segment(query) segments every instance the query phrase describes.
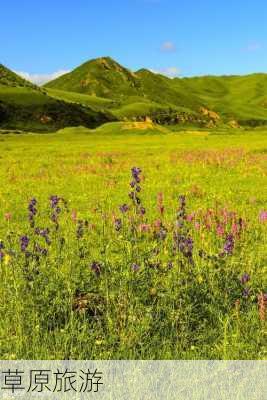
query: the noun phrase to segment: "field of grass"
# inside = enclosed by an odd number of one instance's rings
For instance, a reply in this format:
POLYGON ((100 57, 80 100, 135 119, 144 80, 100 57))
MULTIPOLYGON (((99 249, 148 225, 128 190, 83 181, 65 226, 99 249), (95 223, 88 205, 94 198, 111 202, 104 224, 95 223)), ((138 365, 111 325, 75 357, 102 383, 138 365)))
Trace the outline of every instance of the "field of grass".
POLYGON ((0 294, 2 301, 0 307, 0 359, 266 359, 265 337, 267 242, 267 130, 190 131, 170 132, 166 129, 147 124, 112 123, 93 130, 82 128, 67 128, 52 134, 0 135, 0 261, 0 294))

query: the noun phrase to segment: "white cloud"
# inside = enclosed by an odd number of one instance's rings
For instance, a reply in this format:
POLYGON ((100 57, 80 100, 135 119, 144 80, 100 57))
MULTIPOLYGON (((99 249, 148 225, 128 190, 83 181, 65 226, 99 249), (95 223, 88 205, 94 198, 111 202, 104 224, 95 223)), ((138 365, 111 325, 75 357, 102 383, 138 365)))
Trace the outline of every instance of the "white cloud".
POLYGON ((167 53, 172 53, 176 51, 176 47, 174 43, 170 41, 164 41, 166 42, 162 43, 161 47, 161 51, 167 53))
POLYGON ((67 70, 60 70, 50 74, 30 74, 26 72, 19 71, 15 71, 16 73, 25 79, 33 83, 38 85, 42 85, 65 74, 71 71, 67 70))
POLYGON ((181 74, 181 70, 179 68, 175 67, 166 67, 168 68, 157 69, 159 70, 151 69, 151 72, 158 74, 161 74, 166 76, 170 78, 174 78, 179 76, 181 74))

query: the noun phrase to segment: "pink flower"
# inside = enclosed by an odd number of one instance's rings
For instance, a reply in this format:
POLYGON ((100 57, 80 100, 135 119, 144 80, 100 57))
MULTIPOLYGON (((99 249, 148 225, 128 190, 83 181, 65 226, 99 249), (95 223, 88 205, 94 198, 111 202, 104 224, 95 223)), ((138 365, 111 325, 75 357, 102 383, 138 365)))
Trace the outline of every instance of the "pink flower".
POLYGON ((5 213, 4 216, 4 217, 6 221, 10 221, 11 217, 11 213, 7 212, 9 213, 5 213))
POLYGON ((200 223, 199 222, 195 222, 195 224, 194 225, 196 230, 199 230, 200 228, 200 223))
POLYGON ((148 224, 140 224, 139 227, 140 231, 143 232, 148 232, 150 229, 150 225, 148 224))
POLYGON ((164 213, 163 197, 163 193, 161 192, 159 193, 158 194, 157 199, 157 203, 158 209, 161 215, 165 214, 164 213))
POLYGON ((73 222, 77 222, 77 211, 76 210, 72 210, 71 214, 71 218, 73 222))
POLYGON ((267 211, 265 210, 263 211, 261 211, 259 217, 260 222, 267 222, 267 211))
POLYGON ((154 227, 159 229, 161 227, 162 223, 160 220, 156 220, 155 222, 154 220, 154 227))
POLYGON ((239 225, 238 227, 237 223, 234 222, 232 225, 232 230, 231 228, 232 234, 236 235, 237 234, 239 230, 239 225))
POLYGON ((192 222, 192 221, 195 217, 195 215, 193 212, 191 215, 190 213, 187 217, 187 221, 192 222))
POLYGON ((218 236, 223 236, 225 232, 224 227, 222 225, 218 225, 216 231, 218 236))

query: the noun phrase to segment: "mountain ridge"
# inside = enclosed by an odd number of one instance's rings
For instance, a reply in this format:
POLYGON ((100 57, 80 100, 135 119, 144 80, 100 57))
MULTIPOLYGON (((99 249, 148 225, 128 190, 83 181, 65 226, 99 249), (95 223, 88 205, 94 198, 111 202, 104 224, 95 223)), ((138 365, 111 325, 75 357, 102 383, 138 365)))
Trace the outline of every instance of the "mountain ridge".
MULTIPOLYGON (((218 76, 208 75, 195 77, 171 78, 144 68, 133 72, 118 63, 110 57, 101 57, 84 63, 69 73, 47 83, 44 88, 84 94, 109 99, 120 102, 122 106, 129 103, 129 99, 134 98, 133 105, 138 99, 137 104, 149 101, 162 106, 187 110, 192 115, 196 113, 201 116, 203 109, 207 109, 218 114, 225 123, 236 119, 236 124, 247 125, 267 124, 267 74, 261 73, 255 73, 247 75, 226 75, 218 76)), ((136 117, 141 117, 137 112, 136 117)))

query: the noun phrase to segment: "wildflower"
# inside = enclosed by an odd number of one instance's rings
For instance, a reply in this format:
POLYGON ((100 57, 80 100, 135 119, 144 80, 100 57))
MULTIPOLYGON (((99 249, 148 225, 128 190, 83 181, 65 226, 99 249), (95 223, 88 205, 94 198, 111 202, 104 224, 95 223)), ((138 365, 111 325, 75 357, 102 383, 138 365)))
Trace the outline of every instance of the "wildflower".
POLYGON ((29 203, 28 207, 28 211, 29 211, 28 217, 30 224, 31 227, 33 227, 35 223, 34 220, 34 218, 37 213, 37 207, 36 209, 37 200, 34 198, 32 198, 29 203))
POLYGON ((167 230, 162 224, 158 230, 154 232, 154 235, 155 239, 158 239, 162 241, 166 239, 167 235, 167 230))
POLYGON ((126 204, 124 204, 119 207, 119 208, 122 213, 126 213, 129 209, 129 206, 126 204))
POLYGON ((114 221, 115 230, 118 231, 120 231, 122 227, 122 220, 120 218, 116 218, 114 221))
POLYGON ((141 172, 142 172, 140 168, 136 167, 134 167, 131 169, 132 175, 132 176, 135 182, 138 183, 140 182, 140 178, 139 176, 141 172))
POLYGON ((186 209, 185 211, 186 203, 186 199, 184 195, 180 195, 179 198, 179 204, 180 204, 179 208, 177 212, 177 220, 176 224, 178 228, 182 228, 184 224, 184 220, 186 219, 186 209))
POLYGON ((51 208, 54 208, 52 209, 56 208, 60 200, 61 199, 57 196, 55 195, 51 195, 53 196, 50 196, 50 200, 51 208))
POLYGON ((159 194, 158 192, 157 201, 157 206, 160 214, 163 215, 164 213, 163 197, 163 193, 161 191, 159 194))
POLYGON ((150 229, 150 225, 148 224, 140 224, 139 226, 139 230, 142 232, 148 232, 150 229))
POLYGON ((140 215, 145 215, 146 211, 147 210, 143 207, 140 207, 139 211, 140 215))
POLYGON ((228 234, 226 237, 226 239, 223 250, 223 254, 230 255, 233 253, 234 245, 234 238, 232 234, 228 234))
POLYGON ((59 197, 55 195, 51 195, 53 196, 50 196, 50 204, 53 211, 51 215, 51 220, 55 225, 56 230, 58 230, 59 226, 58 221, 58 217, 61 212, 61 207, 60 209, 59 204, 60 200, 64 205, 66 209, 67 207, 67 203, 64 199, 59 197))
POLYGON ((9 213, 5 213, 4 216, 4 217, 6 221, 10 221, 11 217, 11 213, 7 212, 9 213))
POLYGON ((76 230, 76 235, 77 239, 81 239, 83 237, 84 231, 83 226, 83 222, 84 221, 80 220, 78 222, 77 232, 76 230))
POLYGON ((3 251, 0 250, 0 261, 2 261, 3 260, 5 255, 3 251))
POLYGON ((48 235, 49 235, 49 228, 44 229, 36 228, 35 230, 35 234, 40 236, 44 238, 47 244, 50 245, 51 243, 51 241, 48 235))
POLYGON ((192 222, 193 221, 195 217, 195 213, 191 213, 193 214, 190 214, 186 217, 187 221, 192 222))
POLYGON ((242 284, 246 284, 250 279, 250 275, 246 273, 245 273, 241 276, 240 281, 242 284))
POLYGON ((170 260, 167 264, 168 269, 172 269, 173 268, 173 264, 170 260))
POLYGON ((246 287, 245 289, 244 287, 243 293, 243 297, 248 298, 250 294, 250 288, 246 287))
POLYGON ((5 254, 4 259, 4 264, 7 266, 9 263, 11 259, 11 256, 9 254, 5 254))
POLYGON ((21 236, 20 240, 21 246, 21 251, 24 252, 25 252, 29 244, 30 239, 26 236, 21 236))
POLYGON ((261 211, 259 217, 260 222, 265 223, 263 222, 267 222, 267 211, 265 210, 263 211, 261 211))
POLYGON ((200 228, 200 223, 199 222, 195 222, 194 226, 196 230, 199 230, 200 228))
POLYGON ((235 222, 233 222, 232 226, 231 231, 233 235, 237 235, 239 231, 239 225, 235 222))
POLYGON ((217 235, 219 236, 223 236, 225 232, 224 229, 224 227, 222 225, 218 225, 216 231, 217 235))
POLYGON ((96 276, 100 276, 101 270, 101 264, 99 262, 95 261, 93 261, 90 266, 91 270, 95 273, 96 276))
POLYGON ((133 263, 131 267, 132 271, 135 272, 139 271, 140 267, 138 264, 134 263, 133 263))
POLYGON ((77 220, 77 211, 76 210, 72 210, 71 214, 71 218, 73 222, 76 222, 77 220))
POLYGON ((38 244, 35 244, 34 248, 36 252, 44 256, 46 256, 48 253, 47 249, 43 248, 38 244))
POLYGON ((5 247, 3 241, 0 241, 0 250, 4 249, 5 247))
POLYGON ((181 252, 185 257, 189 258, 189 260, 192 260, 193 252, 193 247, 194 243, 192 238, 189 236, 187 237, 184 235, 176 232, 174 235, 174 250, 177 250, 181 252))

